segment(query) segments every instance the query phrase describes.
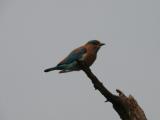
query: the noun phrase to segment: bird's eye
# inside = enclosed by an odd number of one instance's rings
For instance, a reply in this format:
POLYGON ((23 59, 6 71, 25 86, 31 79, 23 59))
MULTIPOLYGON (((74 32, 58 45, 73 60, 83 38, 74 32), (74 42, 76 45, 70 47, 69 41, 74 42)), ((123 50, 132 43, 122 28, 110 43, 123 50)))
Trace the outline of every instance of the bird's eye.
POLYGON ((99 45, 99 42, 96 41, 91 44, 95 45, 99 45))
POLYGON ((97 42, 94 42, 91 44, 96 45, 97 45, 97 42))

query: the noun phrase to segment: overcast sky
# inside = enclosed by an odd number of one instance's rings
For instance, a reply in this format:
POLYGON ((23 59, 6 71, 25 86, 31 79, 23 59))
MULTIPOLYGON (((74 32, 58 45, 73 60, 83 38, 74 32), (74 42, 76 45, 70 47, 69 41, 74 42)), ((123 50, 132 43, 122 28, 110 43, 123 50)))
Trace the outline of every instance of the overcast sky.
POLYGON ((43 71, 46 68, 55 66, 62 59, 73 49, 84 44, 89 40, 93 39, 97 39, 107 44, 99 51, 97 60, 91 68, 98 78, 103 82, 106 87, 114 93, 117 88, 123 91, 127 95, 132 94, 136 99, 145 112, 148 120, 155 120, 159 118, 160 113, 159 109, 160 93, 160 32, 160 2, 157 0, 0 0, 0 87, 0 120, 87 120, 120 120, 119 116, 113 109, 111 103, 104 103, 105 99, 98 91, 95 91, 90 81, 83 72, 75 72, 64 74, 60 74, 56 71, 45 74, 43 71))

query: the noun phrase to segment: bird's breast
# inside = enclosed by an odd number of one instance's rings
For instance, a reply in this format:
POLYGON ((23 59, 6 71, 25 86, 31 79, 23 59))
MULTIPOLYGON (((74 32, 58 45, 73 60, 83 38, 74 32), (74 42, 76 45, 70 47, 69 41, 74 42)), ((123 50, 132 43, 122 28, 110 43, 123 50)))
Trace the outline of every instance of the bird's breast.
POLYGON ((87 54, 87 52, 84 58, 84 62, 89 66, 91 66, 94 62, 96 58, 96 55, 94 54, 87 54))

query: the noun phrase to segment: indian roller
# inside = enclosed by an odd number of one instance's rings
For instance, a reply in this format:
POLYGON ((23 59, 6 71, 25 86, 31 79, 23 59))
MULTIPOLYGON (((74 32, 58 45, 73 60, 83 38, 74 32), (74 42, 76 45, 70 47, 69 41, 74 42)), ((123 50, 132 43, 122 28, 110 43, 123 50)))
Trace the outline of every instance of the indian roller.
POLYGON ((64 73, 73 71, 77 71, 81 70, 79 66, 78 67, 78 62, 76 61, 81 61, 83 62, 89 67, 93 64, 96 59, 97 55, 97 53, 101 47, 102 46, 106 44, 99 42, 101 41, 95 40, 91 40, 89 41, 84 45, 75 49, 64 59, 58 64, 54 67, 50 68, 44 70, 44 72, 49 72, 55 70, 60 70, 59 74, 60 73, 64 73))

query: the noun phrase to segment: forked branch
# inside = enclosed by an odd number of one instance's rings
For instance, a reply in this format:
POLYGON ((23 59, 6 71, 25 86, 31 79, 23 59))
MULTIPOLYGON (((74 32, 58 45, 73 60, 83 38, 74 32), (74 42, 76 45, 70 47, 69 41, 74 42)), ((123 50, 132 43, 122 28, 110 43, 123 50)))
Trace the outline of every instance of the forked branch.
POLYGON ((130 94, 128 98, 122 91, 121 91, 117 89, 116 92, 117 90, 118 95, 115 95, 110 92, 98 79, 92 72, 91 70, 84 62, 78 61, 78 63, 80 67, 90 79, 93 84, 94 88, 100 92, 106 99, 106 101, 111 102, 115 111, 117 112, 122 120, 147 120, 146 116, 145 116, 144 112, 138 104, 136 100, 135 100, 130 94))

